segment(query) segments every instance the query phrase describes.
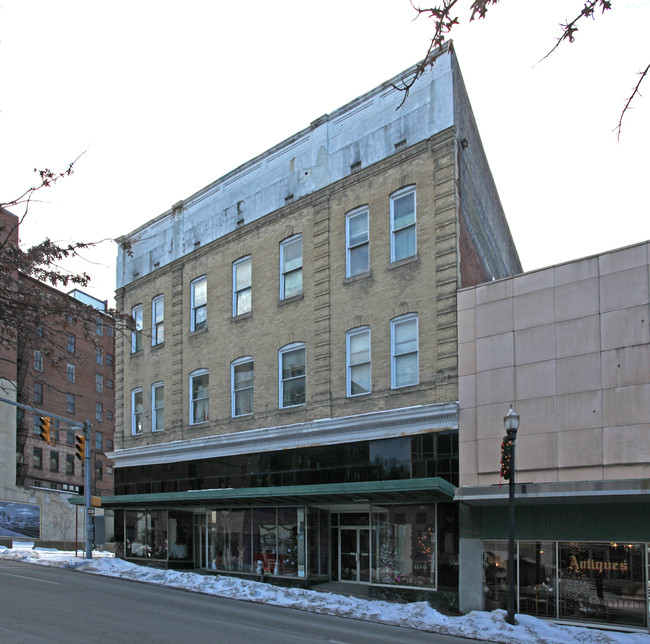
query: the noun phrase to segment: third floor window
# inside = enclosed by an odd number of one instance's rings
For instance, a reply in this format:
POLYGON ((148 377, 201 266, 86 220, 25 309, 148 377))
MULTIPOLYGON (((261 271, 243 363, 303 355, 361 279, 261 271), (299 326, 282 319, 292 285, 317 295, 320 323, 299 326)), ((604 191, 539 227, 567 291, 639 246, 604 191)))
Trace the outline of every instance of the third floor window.
POLYGON ((152 346, 155 346, 164 343, 164 295, 160 295, 152 299, 152 346))
POLYGON ((207 280, 205 275, 194 280, 191 284, 191 331, 196 331, 207 327, 207 280))
POLYGON ((135 353, 141 351, 143 347, 142 333, 143 327, 143 308, 141 304, 133 307, 132 310, 132 315, 134 322, 135 328, 131 335, 131 353, 135 353))
POLYGON ((233 274, 232 278, 233 284, 233 316, 241 315, 252 311, 252 294, 251 290, 252 266, 251 256, 236 261, 233 265, 233 274))
POLYGON ((364 207, 353 211, 346 215, 346 277, 350 277, 370 271, 369 270, 369 214, 368 209, 364 207))
POLYGON ((416 192, 414 187, 409 187, 398 191, 390 197, 391 263, 416 255, 417 250, 416 239, 416 192))
POLYGON ((302 235, 296 235, 281 242, 280 251, 280 299, 283 300, 302 294, 303 289, 302 268, 303 264, 302 259, 302 235))

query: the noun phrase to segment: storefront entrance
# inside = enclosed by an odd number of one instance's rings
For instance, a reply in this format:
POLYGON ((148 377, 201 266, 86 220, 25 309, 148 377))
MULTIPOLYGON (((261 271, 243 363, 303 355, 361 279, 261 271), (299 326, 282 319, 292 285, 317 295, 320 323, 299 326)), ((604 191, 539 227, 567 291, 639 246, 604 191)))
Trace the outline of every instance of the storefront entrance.
POLYGON ((370 529, 366 527, 341 527, 339 541, 339 559, 340 565, 339 578, 342 582, 365 583, 370 583, 370 529))

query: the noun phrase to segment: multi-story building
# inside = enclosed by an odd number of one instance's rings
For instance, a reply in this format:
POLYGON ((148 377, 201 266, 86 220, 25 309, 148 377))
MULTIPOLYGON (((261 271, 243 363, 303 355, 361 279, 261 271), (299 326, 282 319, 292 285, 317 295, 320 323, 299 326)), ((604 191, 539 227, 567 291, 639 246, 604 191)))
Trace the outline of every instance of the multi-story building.
MULTIPOLYGON (((38 409, 82 423, 87 420, 91 422, 92 495, 102 496, 113 493, 113 474, 106 453, 113 449, 114 429, 115 332, 113 319, 106 315, 106 303, 75 289, 67 295, 21 274, 20 281, 32 289, 47 290, 50 298, 57 298, 65 308, 65 298, 73 298, 95 308, 97 312, 93 325, 70 317, 67 327, 60 329, 58 320, 53 325, 46 322, 37 337, 28 339, 19 347, 20 359, 18 363, 18 401, 38 409), (56 336, 55 345, 43 341, 42 336, 49 333, 56 336)), ((67 491, 79 492, 84 483, 82 463, 75 456, 75 435, 80 432, 55 419, 55 445, 46 444, 40 437, 40 414, 19 410, 18 415, 17 434, 23 455, 17 471, 17 484, 67 491)))
POLYGON ((115 493, 105 504, 115 510, 115 537, 124 558, 237 574, 270 574, 311 583, 328 579, 370 584, 374 587, 457 591, 458 508, 453 502, 458 469, 456 288, 522 271, 488 167, 453 50, 445 48, 405 97, 393 85, 413 73, 413 68, 330 114, 203 189, 119 240, 117 306, 132 313, 138 329, 128 338, 117 338, 115 493))
MULTIPOLYGON (((75 456, 75 434, 80 433, 58 418, 54 420, 54 445, 41 440, 41 414, 50 414, 82 423, 87 420, 91 422, 91 494, 102 496, 113 493, 113 474, 106 453, 113 449, 114 427, 115 334, 114 321, 106 312, 106 304, 76 289, 65 294, 20 272, 17 259, 14 273, 3 272, 3 289, 15 291, 4 303, 5 311, 14 311, 15 327, 11 320, 3 328, 0 351, 0 397, 17 402, 20 406, 2 403, 3 419, 0 430, 3 466, 0 484, 0 503, 3 516, 30 515, 32 524, 27 536, 43 543, 71 543, 75 538, 75 511, 67 501, 70 495, 77 495, 84 483, 82 464, 75 456)), ((13 261, 9 248, 19 244, 19 218, 2 209, 0 225, 6 260, 13 261)), ((102 510, 97 510, 98 537, 104 532, 102 510)))
POLYGON ((508 484, 500 485, 500 444, 505 433, 503 419, 511 404, 520 416, 515 455, 516 491, 515 523, 517 596, 515 605, 519 611, 558 620, 607 623, 644 628, 648 627, 650 561, 650 242, 643 243, 470 288, 458 292, 460 423, 460 487, 456 498, 461 502, 460 574, 460 606, 462 610, 506 608, 508 547, 508 484))

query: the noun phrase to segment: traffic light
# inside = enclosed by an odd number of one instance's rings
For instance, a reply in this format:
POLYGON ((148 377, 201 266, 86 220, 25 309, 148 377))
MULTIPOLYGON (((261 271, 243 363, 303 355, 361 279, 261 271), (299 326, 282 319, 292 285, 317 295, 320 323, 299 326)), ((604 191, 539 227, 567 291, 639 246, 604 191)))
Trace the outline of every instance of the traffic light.
POLYGON ((85 443, 86 439, 84 435, 75 434, 75 443, 76 451, 75 455, 79 460, 83 462, 85 458, 85 443))
POLYGON ((512 475, 513 443, 506 435, 501 444, 501 464, 500 477, 506 480, 510 480, 512 475))
POLYGON ((40 438, 50 445, 55 445, 55 431, 52 418, 45 416, 40 416, 40 438))

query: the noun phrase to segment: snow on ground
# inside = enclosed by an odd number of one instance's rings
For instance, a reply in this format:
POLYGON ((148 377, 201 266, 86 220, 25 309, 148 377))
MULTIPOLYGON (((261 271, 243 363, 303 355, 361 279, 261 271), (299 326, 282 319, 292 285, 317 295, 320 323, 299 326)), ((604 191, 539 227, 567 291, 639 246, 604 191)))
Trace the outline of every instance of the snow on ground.
POLYGON ((94 552, 92 561, 75 557, 74 553, 49 549, 5 548, 0 546, 0 559, 72 569, 83 572, 161 585, 228 598, 257 602, 356 619, 409 627, 421 630, 508 644, 650 644, 650 635, 638 633, 624 633, 558 625, 528 615, 518 615, 516 627, 505 623, 505 610, 496 610, 492 612, 475 611, 460 617, 446 616, 431 608, 427 602, 420 602, 404 604, 342 596, 333 593, 293 588, 281 588, 269 584, 223 576, 155 569, 130 563, 103 552, 94 552))

